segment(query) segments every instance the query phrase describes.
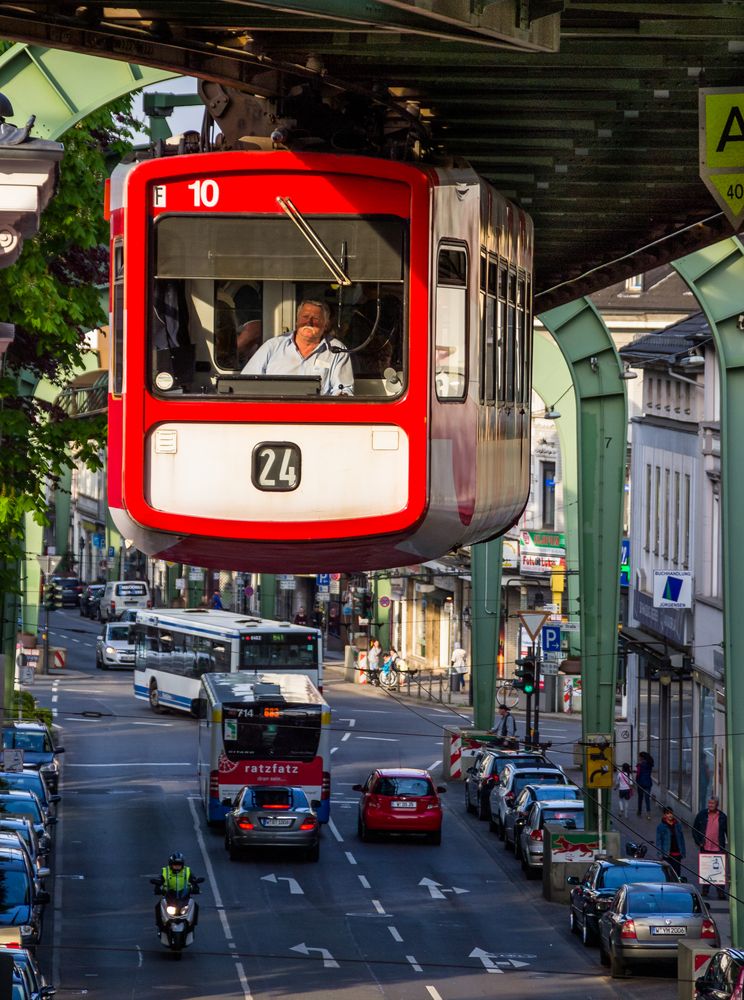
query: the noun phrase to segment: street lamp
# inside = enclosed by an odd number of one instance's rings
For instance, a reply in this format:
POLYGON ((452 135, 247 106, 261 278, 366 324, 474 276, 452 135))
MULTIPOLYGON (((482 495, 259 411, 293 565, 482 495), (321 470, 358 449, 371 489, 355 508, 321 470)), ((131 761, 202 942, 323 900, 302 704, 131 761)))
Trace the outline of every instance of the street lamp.
POLYGON ((85 536, 82 533, 79 538, 79 575, 81 582, 83 582, 83 568, 84 554, 86 542, 85 536))

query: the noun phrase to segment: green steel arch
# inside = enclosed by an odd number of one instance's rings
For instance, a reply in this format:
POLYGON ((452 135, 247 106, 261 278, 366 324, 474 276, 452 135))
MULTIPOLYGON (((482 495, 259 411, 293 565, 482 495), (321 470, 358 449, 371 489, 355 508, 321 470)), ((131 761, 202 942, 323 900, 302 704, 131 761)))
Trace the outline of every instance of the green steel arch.
POLYGON ((58 140, 70 128, 93 111, 119 97, 148 85, 172 78, 178 74, 168 71, 30 44, 16 44, 0 57, 0 90, 13 104, 15 121, 25 120, 33 114, 37 116, 34 131, 39 138, 58 140))

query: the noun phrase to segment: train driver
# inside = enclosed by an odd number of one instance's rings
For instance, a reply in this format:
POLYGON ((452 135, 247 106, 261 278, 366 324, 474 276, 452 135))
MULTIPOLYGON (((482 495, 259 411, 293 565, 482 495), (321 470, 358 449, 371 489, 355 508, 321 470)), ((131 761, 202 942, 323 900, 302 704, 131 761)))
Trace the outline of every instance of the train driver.
POLYGON ((343 343, 331 336, 331 314, 329 306, 324 302, 306 299, 301 302, 296 313, 295 330, 291 333, 275 337, 264 343, 242 369, 242 374, 273 375, 321 376, 321 395, 353 396, 354 377, 350 358, 343 343))

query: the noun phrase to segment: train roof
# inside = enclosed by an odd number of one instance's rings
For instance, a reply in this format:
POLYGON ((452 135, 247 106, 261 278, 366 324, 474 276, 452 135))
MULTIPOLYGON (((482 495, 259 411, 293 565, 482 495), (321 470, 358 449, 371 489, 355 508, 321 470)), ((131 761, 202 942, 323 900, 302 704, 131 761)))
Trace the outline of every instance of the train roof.
POLYGON ((211 672, 204 674, 202 678, 203 686, 213 702, 223 703, 236 700, 251 703, 267 698, 274 700, 280 698, 289 704, 310 704, 328 710, 325 700, 309 678, 303 674, 259 671, 236 671, 228 673, 211 672))
POLYGON ((137 622, 141 624, 157 625, 163 623, 175 626, 184 625, 195 631, 212 634, 226 635, 261 629, 272 632, 311 633, 320 634, 320 630, 311 626, 293 624, 287 621, 277 621, 246 614, 237 614, 232 612, 202 608, 189 609, 152 609, 137 611, 137 622))

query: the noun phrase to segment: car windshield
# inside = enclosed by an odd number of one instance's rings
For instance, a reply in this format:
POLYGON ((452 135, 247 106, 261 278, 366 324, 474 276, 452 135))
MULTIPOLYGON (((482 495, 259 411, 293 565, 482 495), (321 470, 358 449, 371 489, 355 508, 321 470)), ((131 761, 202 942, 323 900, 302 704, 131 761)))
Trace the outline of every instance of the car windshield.
POLYGON ((583 829, 584 817, 583 810, 545 809, 542 813, 542 824, 551 823, 563 825, 567 828, 572 828, 583 829))
POLYGON ((33 752, 51 752, 51 747, 44 732, 30 732, 12 729, 7 729, 3 731, 3 744, 4 748, 11 748, 27 750, 33 752))
POLYGON ((109 640, 114 641, 130 642, 131 631, 129 626, 116 625, 114 626, 109 626, 108 635, 109 640))
POLYGON ((579 789, 575 786, 568 785, 546 786, 542 786, 535 787, 534 796, 537 800, 564 799, 575 799, 579 797, 579 789))
POLYGON ((29 905, 29 880, 25 871, 21 870, 11 870, 0 867, 0 912, 6 912, 20 906, 29 905))
POLYGON ((562 784, 565 780, 564 776, 560 773, 552 774, 543 774, 526 773, 515 775, 512 787, 515 792, 521 791, 527 784, 533 783, 538 779, 545 784, 562 784))
POLYGON ((16 788, 34 791, 41 798, 44 794, 44 787, 38 771, 27 771, 23 772, 4 772, 0 774, 0 791, 16 788))
POLYGON ((12 815, 28 816, 36 822, 41 822, 41 817, 38 806, 35 800, 30 798, 18 798, 11 796, 0 798, 0 813, 12 815))
POLYGON ((615 889, 625 884, 637 882, 664 882, 668 881, 664 867, 660 865, 648 864, 644 866, 626 865, 619 865, 606 868, 599 883, 601 887, 615 889))
POLYGON ((434 792, 431 782, 423 778, 395 777, 385 776, 380 778, 374 790, 375 794, 387 796, 405 795, 415 797, 432 796, 434 792))
POLYGON ((303 791, 299 789, 286 788, 253 789, 252 796, 254 807, 261 809, 299 809, 308 808, 308 801, 303 791))
POLYGON ((693 915, 701 912, 700 904, 696 896, 688 892, 632 892, 628 894, 626 912, 640 915, 649 914, 682 915, 693 915))

